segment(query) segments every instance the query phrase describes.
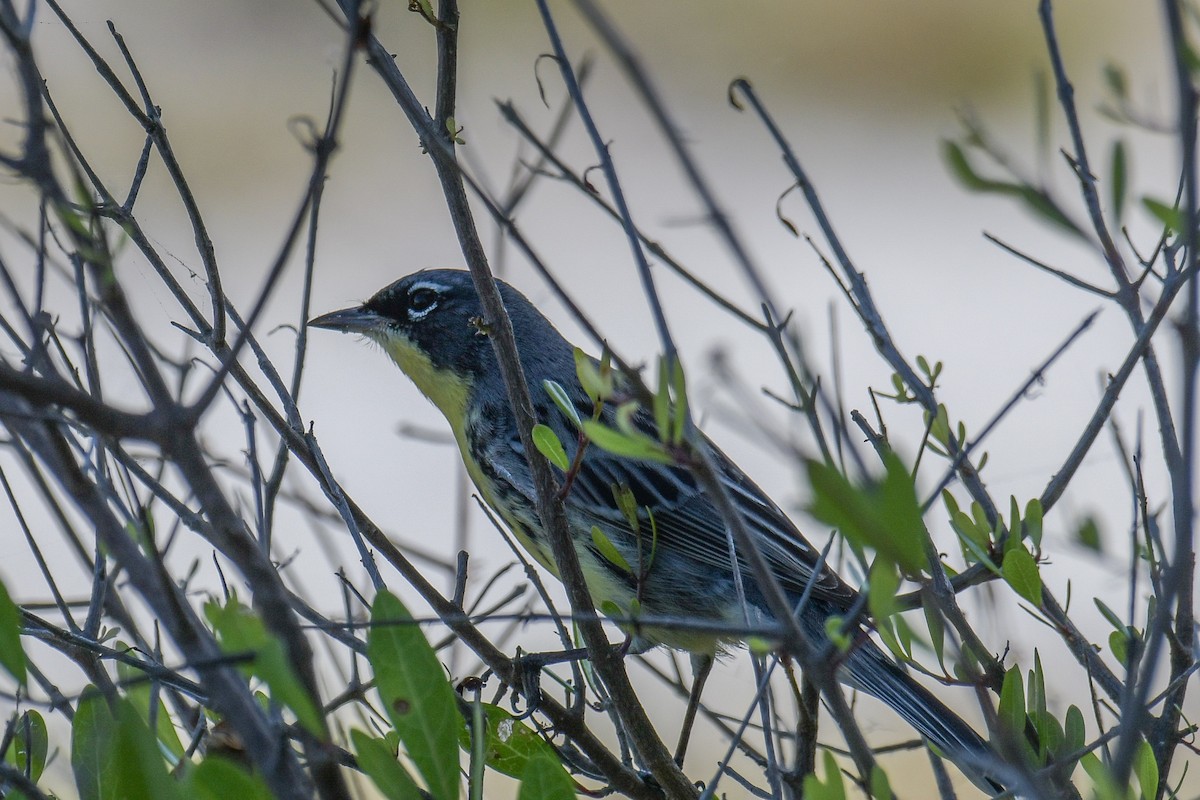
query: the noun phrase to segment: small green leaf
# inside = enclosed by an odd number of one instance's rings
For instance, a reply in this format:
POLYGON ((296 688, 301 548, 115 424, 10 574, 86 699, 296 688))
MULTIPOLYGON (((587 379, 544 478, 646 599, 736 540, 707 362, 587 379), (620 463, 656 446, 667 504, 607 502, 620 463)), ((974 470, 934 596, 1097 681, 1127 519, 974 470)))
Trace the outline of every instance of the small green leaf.
POLYGON ((3 582, 0 580, 0 664, 15 678, 19 685, 24 686, 26 682, 26 660, 20 640, 21 622, 21 612, 11 598, 3 582))
POLYGON ((841 772, 833 755, 826 749, 823 753, 823 771, 825 780, 821 781, 814 772, 804 776, 802 787, 802 794, 805 800, 845 800, 846 794, 841 772))
POLYGON ((574 354, 577 376, 584 391, 595 405, 612 398, 614 386, 611 369, 605 370, 579 348, 575 348, 574 354))
POLYGON ((1042 601, 1042 582, 1036 561, 1028 551, 1022 547, 1011 550, 1005 554, 1001 569, 1001 574, 1018 595, 1040 608, 1042 601))
POLYGON ((115 735, 112 741, 104 744, 111 748, 116 798, 153 798, 157 800, 170 800, 179 796, 178 785, 168 772, 156 739, 142 720, 134 706, 123 698, 117 704, 115 735))
POLYGON ((353 728, 350 734, 359 767, 372 781, 387 800, 421 800, 422 794, 416 783, 400 763, 394 750, 382 739, 373 738, 362 731, 353 728))
POLYGON ((661 463, 673 463, 673 458, 658 441, 642 434, 630 435, 614 429, 594 420, 584 420, 582 424, 585 435, 595 445, 612 454, 635 460, 650 461, 661 463))
POLYGON ((940 613, 934 608, 934 604, 926 602, 922 606, 929 631, 932 649, 938 660, 940 667, 945 671, 945 627, 940 613))
POLYGON ((578 428, 581 421, 577 410, 571 401, 564 388, 557 382, 550 380, 543 380, 543 387, 552 400, 562 413, 578 428))
POLYGON ((598 526, 593 525, 591 529, 592 543, 601 556, 612 564, 632 576, 634 572, 627 561, 598 526))
POLYGON ((249 772, 225 758, 219 757, 210 757, 192 769, 188 769, 186 779, 183 783, 185 789, 184 796, 191 800, 272 800, 274 796, 261 777, 249 772))
POLYGON ((232 599, 223 606, 214 600, 205 604, 205 615, 218 637, 222 650, 231 655, 251 655, 251 660, 241 668, 244 673, 254 675, 267 684, 273 700, 294 712, 299 722, 313 735, 322 738, 326 737, 323 717, 297 676, 281 641, 268 630, 262 620, 250 609, 232 599))
POLYGON ((1112 149, 1110 172, 1112 213, 1115 221, 1119 224, 1123 216, 1126 198, 1127 178, 1126 153, 1123 141, 1119 139, 1114 142, 1112 149))
POLYGON ((654 396, 653 410, 658 436, 661 441, 669 437, 670 415, 670 393, 669 370, 666 357, 659 357, 659 378, 658 389, 654 396))
POLYGON ((43 772, 48 751, 48 733, 44 719, 38 711, 32 709, 23 712, 13 725, 13 739, 5 755, 5 760, 23 774, 27 774, 35 784, 43 772))
POLYGON ((1076 531, 1075 538, 1078 543, 1084 547, 1098 553, 1102 552, 1102 540, 1098 524, 1095 519, 1089 516, 1082 521, 1076 531))
POLYGON ((670 442, 676 445, 682 443, 688 416, 688 400, 685 375, 682 364, 679 360, 675 359, 672 365, 672 375, 671 386, 674 400, 673 423, 670 442))
POLYGON ((1077 706, 1071 704, 1067 710, 1065 718, 1064 746, 1063 750, 1064 754, 1073 753, 1083 748, 1086 738, 1086 729, 1083 714, 1077 706))
POLYGON ((536 448, 552 464, 565 473, 570 467, 570 461, 556 433, 547 425, 539 423, 532 428, 532 438, 536 448))
MULTIPOLYGON (((134 665, 123 661, 117 661, 117 677, 128 685, 125 696, 137 709, 142 719, 149 724, 152 692, 149 684, 141 679, 145 674, 134 665)), ((184 756, 185 750, 166 706, 160 695, 155 716, 156 734, 158 739, 171 755, 175 763, 184 756)), ((126 649, 127 645, 118 641, 116 645, 117 649, 126 649)))
POLYGON ((827 637, 840 652, 844 653, 848 651, 852 642, 850 636, 843 630, 844 626, 844 621, 840 616, 832 615, 825 620, 825 632, 827 637))
POLYGON ((1158 795, 1159 772, 1153 749, 1147 740, 1142 740, 1139 745, 1135 754, 1133 766, 1140 790, 1141 797, 1145 800, 1154 800, 1158 795))
POLYGON ((1128 95, 1128 81, 1123 68, 1112 62, 1108 62, 1105 66, 1103 72, 1106 83, 1117 99, 1124 100, 1128 95))
POLYGON ((521 785, 518 795, 518 800, 575 800, 576 794, 575 785, 558 760, 547 755, 539 755, 529 759, 521 775, 521 785))
POLYGON ((1144 208, 1166 228, 1177 233, 1183 232, 1185 225, 1184 213, 1177 207, 1149 197, 1143 197, 1142 202, 1144 208))
MULTIPOLYGON (((501 706, 484 703, 482 707, 485 719, 485 738, 484 757, 487 765, 497 771, 515 778, 520 778, 531 759, 541 757, 557 760, 555 752, 545 739, 522 721, 517 719, 501 706)), ((460 730, 459 744, 465 751, 470 748, 471 731, 465 724, 460 730)))
POLYGON ((1119 631, 1125 631, 1126 625, 1124 622, 1110 607, 1097 597, 1092 598, 1099 611, 1114 628, 1119 631))
POLYGON ((1039 499, 1033 498, 1027 502, 1024 511, 1023 523, 1025 536, 1031 541, 1035 548, 1040 548, 1043 534, 1043 508, 1039 499))
POLYGON ((636 500, 631 489, 625 483, 612 485, 612 490, 615 503, 632 530, 637 533, 640 527, 640 522, 636 500))
POLYGON ((410 0, 408 7, 410 11, 416 12, 420 14, 424 17, 426 21, 433 23, 437 18, 431 4, 430 0, 410 0))
POLYGON ((1093 784, 1094 797, 1098 800, 1126 800, 1128 793, 1117 786, 1110 769, 1098 758, 1094 752, 1089 752, 1081 758, 1080 763, 1091 780, 1093 784))
POLYGON ((1037 732, 1039 759, 1044 760, 1047 754, 1060 751, 1064 740, 1064 732, 1059 722, 1053 715, 1046 711, 1031 712, 1030 717, 1037 732))
POLYGON ((1122 665, 1128 664, 1130 636, 1124 631, 1115 631, 1109 634, 1109 646, 1114 655, 1122 665))
POLYGON ((893 563, 883 558, 876 558, 870 569, 868 585, 868 603, 872 617, 877 621, 887 620, 896 610, 895 597, 900 585, 900 576, 893 563))
POLYGON ((111 743, 114 738, 117 724, 105 700, 94 686, 86 686, 77 705, 72 725, 71 748, 71 763, 80 800, 117 800, 118 796, 111 743))
POLYGON ((1029 673, 1027 688, 1027 709, 1031 712, 1043 713, 1047 711, 1047 700, 1044 675, 1041 662, 1039 649, 1034 648, 1034 667, 1029 673))
POLYGON ((751 654, 765 656, 774 653, 778 650, 778 646, 776 642, 761 636, 750 636, 743 642, 751 654))
POLYGON ((640 430, 636 423, 635 418, 640 409, 637 403, 632 401, 620 404, 616 409, 613 420, 615 429, 632 438, 649 437, 640 430))
POLYGON ((949 515, 953 516, 954 514, 961 513, 958 503, 952 494, 948 489, 943 489, 941 493, 941 497, 949 515))
POLYGON ((808 511, 817 519, 838 528, 850 543, 870 546, 883 556, 898 565, 906 574, 917 575, 929 567, 924 552, 924 542, 928 534, 924 526, 913 480, 898 456, 891 452, 884 454, 885 474, 881 480, 868 482, 864 487, 856 487, 835 468, 815 460, 809 460, 806 465, 813 495, 808 511))
POLYGON ((436 655, 409 612, 399 600, 385 590, 377 594, 372 608, 371 625, 368 635, 367 656, 374 670, 376 683, 383 705, 410 757, 425 779, 431 793, 438 800, 457 800, 459 789, 458 729, 463 723, 453 690, 436 655))
POLYGON ((890 783, 886 774, 877 764, 872 765, 870 785, 870 796, 875 800, 892 800, 893 794, 890 787, 890 783))
POLYGON ((599 610, 608 617, 615 619, 623 619, 629 616, 626 611, 619 606, 615 601, 606 599, 601 602, 599 606, 599 610))
POLYGON ((1002 730, 1012 737, 1023 738, 1024 734, 1026 718, 1024 691, 1022 678, 1019 667, 1014 666, 1006 672, 1002 686, 998 708, 998 721, 1002 730))
POLYGON ((976 192, 1003 195, 1016 199, 1034 214, 1077 236, 1083 237, 1084 233, 1071 221, 1044 191, 1031 185, 987 178, 979 174, 972 166, 963 149, 956 142, 945 140, 942 147, 943 157, 952 173, 966 189, 976 192))
POLYGON ((978 175, 971 165, 964 150, 956 141, 946 139, 942 141, 942 156, 951 172, 965 188, 974 191, 984 191, 991 183, 978 175))

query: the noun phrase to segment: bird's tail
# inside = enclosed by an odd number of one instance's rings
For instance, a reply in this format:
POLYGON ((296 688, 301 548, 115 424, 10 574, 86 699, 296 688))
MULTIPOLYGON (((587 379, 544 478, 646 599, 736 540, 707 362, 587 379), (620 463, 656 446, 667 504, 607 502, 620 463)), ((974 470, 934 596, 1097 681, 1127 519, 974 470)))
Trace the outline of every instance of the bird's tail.
POLYGON ((999 762, 996 753, 975 731, 924 687, 903 671, 872 640, 866 639, 854 647, 846 656, 839 673, 841 681, 886 703, 948 758, 980 789, 992 795, 1003 791, 1004 787, 993 776, 999 762))

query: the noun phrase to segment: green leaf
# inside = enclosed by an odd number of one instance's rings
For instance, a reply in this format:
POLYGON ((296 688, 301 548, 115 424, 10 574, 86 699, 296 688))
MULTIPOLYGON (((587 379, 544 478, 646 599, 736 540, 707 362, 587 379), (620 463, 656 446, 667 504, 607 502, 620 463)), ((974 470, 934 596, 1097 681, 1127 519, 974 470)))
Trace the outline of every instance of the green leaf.
POLYGON ((1061 228, 1064 232, 1071 233, 1081 238, 1087 237, 1062 211, 1044 191, 1031 186, 1018 186, 1017 195, 1023 202, 1028 211, 1061 228))
POLYGON ((1115 631, 1109 634, 1109 646, 1114 655, 1122 665, 1128 664, 1128 660, 1130 637, 1123 631, 1115 631))
POLYGON ((1007 583, 1022 597, 1039 608, 1042 602, 1042 583, 1036 561, 1030 553, 1022 547, 1008 551, 1004 557, 1001 570, 1002 575, 1007 583))
POLYGON ((1126 198, 1127 178, 1126 152, 1123 141, 1118 139, 1114 143, 1112 148, 1110 172, 1112 213, 1115 221, 1119 224, 1123 216, 1126 198))
POLYGON ((802 793, 805 800, 845 800, 846 796, 842 776, 834 756, 826 749, 823 753, 823 771, 825 778, 824 783, 813 773, 804 776, 802 787, 802 793))
POLYGON ((827 637, 841 653, 847 652, 852 644, 851 638, 844 629, 844 619, 836 615, 831 615, 825 619, 825 632, 827 637))
POLYGON ((630 575, 635 574, 626 559, 616 548, 611 541, 598 526, 593 525, 591 529, 591 538, 593 544, 601 556, 612 564, 630 575))
POLYGON ((817 519, 838 528, 851 544, 870 546, 909 575, 918 575, 929 566, 924 553, 924 543, 927 536, 913 480, 898 456, 891 452, 884 454, 885 474, 881 480, 868 482, 864 487, 856 487, 835 468, 815 460, 808 460, 806 465, 813 495, 808 511, 817 519))
POLYGON ((85 687, 78 703, 72 725, 71 762, 76 784, 81 800, 114 800, 118 798, 111 744, 114 738, 117 724, 105 700, 92 685, 85 687))
POLYGON ((1080 709, 1074 705, 1070 705, 1067 710, 1065 718, 1064 746, 1063 753, 1067 754, 1075 752, 1083 748, 1086 738, 1086 730, 1084 718, 1080 709))
POLYGON ((659 357, 659 378, 658 389, 654 396, 653 411, 657 432, 661 441, 668 438, 671 415, 670 402, 670 393, 669 370, 666 357, 659 357))
POLYGON ((605 370, 579 348, 575 348, 574 355, 577 376, 584 391, 595 405, 612 398, 614 386, 611 368, 605 370))
POLYGON ((659 442, 643 434, 630 435, 614 429, 594 420, 584 420, 582 423, 584 432, 589 440, 602 449, 613 454, 635 460, 650 461, 661 463, 673 463, 673 458, 659 442))
POLYGON ((576 795, 574 783, 557 759, 544 755, 530 758, 521 776, 521 785, 518 795, 518 800, 574 800, 576 795))
POLYGON ((612 485, 612 490, 615 503, 632 530, 636 533, 640 530, 640 521, 636 501, 632 491, 625 483, 612 485))
POLYGON ((991 182, 983 178, 975 172, 961 145, 954 141, 948 139, 942 141, 942 156, 954 177, 966 188, 973 191, 982 191, 988 188, 991 182))
POLYGON ((961 146, 951 140, 944 140, 942 148, 943 157, 952 173, 966 189, 976 192, 1002 195, 1011 197, 1019 201, 1032 213, 1083 239, 1086 235, 1057 207, 1051 198, 1038 188, 1030 185, 986 178, 975 171, 961 146))
POLYGON ((1034 668, 1030 670, 1027 687, 1027 709, 1031 712, 1047 712, 1047 698, 1045 688, 1044 674, 1041 663, 1039 650, 1034 648, 1034 668))
POLYGON ((1094 752, 1089 752, 1081 758, 1080 763, 1093 783, 1093 796, 1099 800, 1127 800, 1128 792, 1118 787, 1108 766, 1099 759, 1094 752))
POLYGON ((1038 742, 1039 758, 1044 759, 1047 754, 1060 751, 1065 737, 1062 727, 1055 716, 1046 711, 1031 712, 1030 716, 1037 734, 1038 742))
POLYGON ((22 713, 13 726, 13 739, 5 755, 5 760, 23 774, 27 774, 34 783, 38 781, 43 771, 48 751, 48 734, 44 719, 38 711, 30 709, 22 713))
POLYGON ((21 612, 11 598, 3 582, 0 580, 0 665, 12 675, 21 686, 25 685, 27 676, 26 671, 26 660, 20 640, 21 622, 21 612))
POLYGON ((1098 524, 1095 519, 1091 517, 1087 517, 1082 522, 1076 531, 1075 539, 1081 545, 1097 553, 1102 552, 1102 540, 1098 524))
POLYGON ((1109 88, 1117 99, 1123 100, 1127 98, 1128 94, 1128 81, 1123 68, 1112 62, 1108 62, 1105 66, 1103 70, 1105 81, 1109 88))
POLYGON ((367 650, 368 659, 374 669, 376 684, 384 706, 410 757, 425 779, 432 795, 439 800, 457 800, 459 788, 458 728, 464 723, 458 710, 454 692, 436 655, 404 605, 390 593, 382 591, 377 594, 373 605, 367 650))
POLYGON ((432 23, 437 20, 437 16, 432 7, 431 0, 410 0, 409 9, 421 14, 426 20, 432 23))
POLYGON ((870 796, 875 800, 892 800, 893 796, 888 778, 885 772, 876 764, 872 766, 870 784, 870 796))
POLYGON ((532 439, 537 449, 551 463, 565 473, 570 467, 570 462, 556 433, 547 425, 539 423, 532 428, 532 439))
MULTIPOLYGON (((118 679, 129 685, 125 696, 137 709, 141 717, 148 725, 150 720, 151 686, 143 680, 138 680, 145 675, 136 666, 120 660, 117 664, 118 679)), ((155 725, 157 738, 173 758, 175 763, 184 756, 185 750, 167 708, 160 695, 157 708, 155 725)), ((117 642, 117 648, 122 650, 126 647, 123 643, 117 642)))
POLYGON ((550 380, 543 380, 543 387, 552 400, 562 413, 578 428, 581 421, 577 410, 571 401, 564 388, 557 382, 550 380))
POLYGON ((1127 626, 1124 622, 1110 607, 1096 596, 1093 600, 1098 609, 1110 624, 1119 631, 1124 631, 1127 626))
POLYGON ((877 558, 872 564, 869 575, 868 586, 868 603, 871 615, 877 621, 887 620, 896 610, 895 598, 900 585, 900 576, 893 563, 885 559, 877 558))
POLYGON ((251 773, 227 759, 218 756, 208 758, 194 768, 189 770, 183 784, 185 789, 184 796, 191 800, 273 800, 273 794, 260 776, 251 773))
MULTIPOLYGON (((501 706, 482 703, 485 720, 485 736, 484 757, 487 765, 497 771, 515 778, 521 778, 530 760, 537 758, 546 758, 558 761, 555 750, 535 731, 522 721, 517 719, 501 706)), ((471 729, 465 725, 459 730, 459 744, 465 750, 469 750, 471 745, 471 729)))
POLYGON ((112 749, 112 766, 115 779, 114 795, 119 798, 143 798, 157 800, 170 800, 179 796, 179 788, 176 782, 169 774, 156 738, 142 720, 136 708, 123 698, 117 705, 115 737, 111 743, 104 743, 112 749))
POLYGON ((233 599, 223 606, 214 600, 205 604, 205 615, 216 633, 223 652, 233 655, 253 655, 252 660, 241 668, 243 672, 257 677, 267 684, 272 699, 292 711, 303 726, 317 738, 326 738, 323 716, 295 673, 282 642, 268 630, 260 618, 250 609, 233 599))
POLYGON ((1166 228, 1177 233, 1181 233, 1185 227, 1184 213, 1177 207, 1149 197, 1142 197, 1143 207, 1166 228))
POLYGON ((1133 766, 1140 790, 1141 796, 1145 800, 1153 800, 1157 797, 1159 778, 1159 772, 1153 749, 1147 740, 1141 740, 1134 757, 1133 766))
POLYGON ((926 602, 922 606, 930 636, 931 646, 941 668, 945 671, 945 627, 940 613, 934 608, 934 604, 926 602))
POLYGON ((1024 691, 1022 677, 1019 667, 1014 666, 1006 672, 1002 686, 998 708, 998 721, 1002 731, 1006 732, 1010 736, 1023 740, 1026 718, 1024 691))
POLYGON ((685 425, 688 418, 688 400, 685 375, 682 364, 679 360, 675 359, 672 365, 671 386, 675 402, 670 442, 677 445, 683 441, 685 425))
POLYGON ((1025 536, 1032 542, 1035 548, 1040 548, 1043 534, 1043 508, 1039 499, 1033 497, 1025 506, 1023 519, 1025 536))
POLYGON ((370 778, 383 796, 389 800, 421 800, 422 794, 416 783, 400 763, 394 750, 382 739, 373 738, 360 730, 354 729, 350 733, 359 768, 370 778))

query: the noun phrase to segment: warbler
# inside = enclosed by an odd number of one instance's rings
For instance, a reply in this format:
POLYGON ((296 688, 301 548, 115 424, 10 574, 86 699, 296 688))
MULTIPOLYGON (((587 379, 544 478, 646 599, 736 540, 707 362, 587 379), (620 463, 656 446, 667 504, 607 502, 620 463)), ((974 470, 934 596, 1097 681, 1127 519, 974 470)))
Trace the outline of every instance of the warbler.
MULTIPOLYGON (((590 445, 572 467, 573 477, 562 499, 575 549, 591 596, 598 609, 636 609, 648 619, 677 619, 719 624, 726 634, 667 624, 635 625, 635 649, 661 644, 708 658, 742 638, 734 632, 750 623, 769 624, 774 620, 754 575, 739 555, 737 564, 745 605, 740 604, 724 521, 689 469, 678 465, 623 457, 590 445), (638 517, 636 526, 617 498, 624 493, 635 501, 638 517)), ((535 509, 534 483, 471 274, 460 270, 438 269, 416 272, 384 288, 360 305, 316 317, 308 326, 362 335, 379 346, 447 418, 468 472, 484 501, 495 510, 533 559, 557 577, 552 549, 535 509)), ((811 642, 826 643, 826 621, 833 615, 847 616, 856 605, 859 593, 831 570, 781 509, 707 438, 721 480, 779 583, 795 605, 812 583, 797 619, 811 642)), ((844 683, 884 701, 986 791, 999 790, 999 783, 985 776, 997 758, 977 733, 898 666, 860 629, 839 663, 838 678, 844 683)), ((507 283, 496 281, 511 322, 537 420, 554 431, 572 463, 581 440, 575 422, 559 408, 544 387, 548 380, 562 387, 582 419, 593 415, 593 402, 579 381, 574 348, 524 295, 507 283)), ((635 423, 657 438, 653 414, 641 410, 635 423)), ((603 409, 601 419, 612 422, 612 409, 603 409)))

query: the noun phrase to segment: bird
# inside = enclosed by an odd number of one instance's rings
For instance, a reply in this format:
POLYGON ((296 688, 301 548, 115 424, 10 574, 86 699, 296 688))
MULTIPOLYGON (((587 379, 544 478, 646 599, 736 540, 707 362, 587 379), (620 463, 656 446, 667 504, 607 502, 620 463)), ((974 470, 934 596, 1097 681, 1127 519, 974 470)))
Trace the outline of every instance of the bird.
MULTIPOLYGON (((743 642, 738 627, 774 622, 763 592, 741 556, 731 564, 726 526, 710 497, 685 465, 623 456, 591 445, 576 459, 581 440, 576 423, 543 387, 558 385, 585 420, 596 413, 595 403, 580 381, 575 348, 525 295, 499 278, 495 282, 508 315, 537 421, 553 430, 571 464, 571 482, 562 499, 573 544, 593 603, 603 611, 635 609, 649 620, 691 620, 709 625, 638 624, 631 627, 631 650, 636 652, 660 645, 690 653, 696 666, 743 642), (633 497, 635 512, 620 503, 621 497, 633 497), (646 530, 654 531, 648 547, 646 530)), ((359 335, 378 345, 447 419, 468 473, 484 502, 495 511, 534 560, 558 578, 550 543, 537 513, 534 480, 488 332, 488 324, 469 271, 429 268, 398 279, 360 304, 311 319, 308 326, 359 335)), ((861 609, 859 592, 834 572, 783 511, 730 459, 705 436, 720 480, 778 582, 794 605, 807 593, 797 619, 810 642, 826 643, 826 620, 861 609)), ((998 758, 980 735, 892 660, 852 618, 852 647, 840 656, 839 681, 883 701, 987 793, 1004 790, 990 771, 998 758)), ((632 424, 657 439, 655 416, 647 409, 637 409, 632 424)), ((604 406, 598 419, 612 423, 616 411, 604 406)))

